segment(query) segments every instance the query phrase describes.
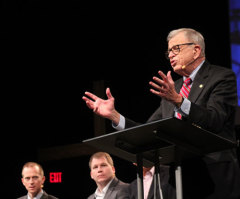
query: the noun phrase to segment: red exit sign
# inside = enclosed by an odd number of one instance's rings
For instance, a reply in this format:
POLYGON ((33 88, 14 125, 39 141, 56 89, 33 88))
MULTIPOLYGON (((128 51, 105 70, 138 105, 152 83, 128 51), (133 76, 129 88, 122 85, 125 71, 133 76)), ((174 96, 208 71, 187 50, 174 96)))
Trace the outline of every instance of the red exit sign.
POLYGON ((50 183, 61 183, 62 181, 62 172, 50 172, 49 177, 50 183))

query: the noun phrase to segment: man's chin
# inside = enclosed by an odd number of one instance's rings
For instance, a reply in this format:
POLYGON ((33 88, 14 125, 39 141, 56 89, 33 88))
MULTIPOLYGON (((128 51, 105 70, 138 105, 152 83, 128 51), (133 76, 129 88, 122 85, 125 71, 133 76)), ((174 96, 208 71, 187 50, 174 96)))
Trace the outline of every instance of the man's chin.
POLYGON ((104 182, 108 180, 105 178, 100 178, 97 180, 99 183, 104 182))
POLYGON ((39 191, 35 190, 29 190, 29 193, 33 196, 35 197, 37 195, 39 191))
POLYGON ((174 67, 172 67, 174 72, 180 75, 182 75, 183 69, 182 71, 182 66, 178 65, 174 67))

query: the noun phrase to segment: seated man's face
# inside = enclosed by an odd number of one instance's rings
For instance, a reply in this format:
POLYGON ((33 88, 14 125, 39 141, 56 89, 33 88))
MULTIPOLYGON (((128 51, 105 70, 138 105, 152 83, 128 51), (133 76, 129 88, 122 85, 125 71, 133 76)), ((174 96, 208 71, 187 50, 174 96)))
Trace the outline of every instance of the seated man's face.
POLYGON ((105 157, 101 157, 99 158, 94 158, 92 159, 91 168, 91 178, 98 184, 102 184, 100 185, 105 186, 107 185, 109 181, 113 179, 115 175, 115 170, 114 166, 110 165, 105 157))
POLYGON ((38 167, 36 166, 32 167, 28 167, 24 168, 22 172, 23 176, 22 178, 22 182, 25 187, 30 195, 34 197, 35 196, 40 192, 44 183, 45 179, 45 177, 41 175, 38 167))

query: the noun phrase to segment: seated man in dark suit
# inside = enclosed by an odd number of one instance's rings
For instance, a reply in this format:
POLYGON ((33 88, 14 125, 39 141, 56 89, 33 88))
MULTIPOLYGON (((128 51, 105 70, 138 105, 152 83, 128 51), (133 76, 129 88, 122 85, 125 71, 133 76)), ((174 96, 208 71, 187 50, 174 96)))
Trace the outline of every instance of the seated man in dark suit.
POLYGON ((44 171, 43 170, 40 164, 33 162, 26 162, 28 163, 24 164, 22 171, 22 182, 28 192, 28 194, 17 199, 57 199, 57 198, 51 195, 48 195, 42 188, 45 181, 44 171))
MULTIPOLYGON (((160 187, 161 189, 159 191, 159 183, 157 179, 156 182, 156 198, 167 199, 171 198, 175 198, 175 195, 173 191, 171 186, 168 185, 169 176, 168 174, 169 170, 169 166, 161 165, 160 168, 160 187)), ((144 199, 154 199, 154 178, 155 168, 153 167, 143 167, 143 181, 144 195, 144 199)), ((137 181, 136 179, 130 183, 129 190, 130 198, 133 199, 137 199, 138 197, 137 185, 137 181)))
POLYGON ((103 152, 99 152, 92 155, 89 162, 89 166, 91 171, 91 178, 96 182, 97 188, 95 192, 87 198, 90 199, 129 199, 128 188, 129 185, 123 182, 116 178, 115 173, 115 169, 113 161, 111 157, 108 153, 103 152))

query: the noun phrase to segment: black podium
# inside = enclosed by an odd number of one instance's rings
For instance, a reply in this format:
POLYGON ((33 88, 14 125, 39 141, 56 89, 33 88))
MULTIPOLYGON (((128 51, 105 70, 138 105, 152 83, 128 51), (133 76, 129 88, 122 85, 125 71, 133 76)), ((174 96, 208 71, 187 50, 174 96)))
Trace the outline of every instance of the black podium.
POLYGON ((175 118, 166 118, 168 119, 159 120, 123 130, 85 140, 83 142, 96 148, 102 151, 104 151, 128 161, 137 163, 137 167, 138 199, 143 199, 142 166, 148 167, 155 166, 156 174, 154 177, 154 181, 159 180, 159 164, 167 164, 174 163, 176 167, 175 171, 176 177, 176 189, 177 199, 182 199, 182 190, 181 161, 190 157, 199 156, 209 153, 219 151, 236 147, 236 143, 232 141, 219 136, 203 129, 194 124, 192 124, 187 121, 180 120, 175 118))

